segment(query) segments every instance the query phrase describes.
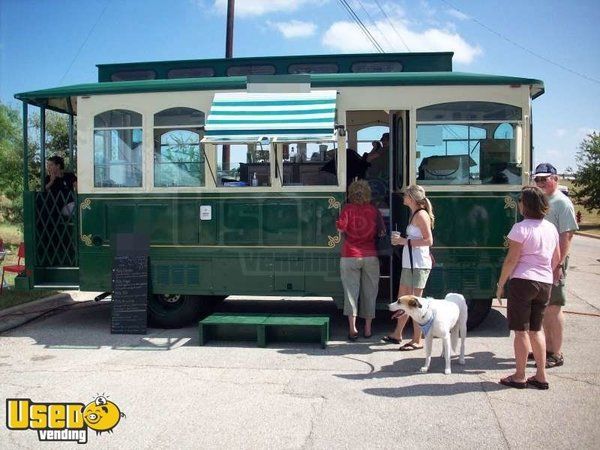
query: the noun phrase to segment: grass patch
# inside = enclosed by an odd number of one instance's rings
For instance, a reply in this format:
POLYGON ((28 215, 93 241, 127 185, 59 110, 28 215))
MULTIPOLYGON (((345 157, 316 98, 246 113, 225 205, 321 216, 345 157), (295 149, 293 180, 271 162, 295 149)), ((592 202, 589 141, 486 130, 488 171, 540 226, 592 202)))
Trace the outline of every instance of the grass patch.
MULTIPOLYGON (((16 274, 6 272, 5 278, 8 288, 5 286, 0 297, 0 310, 56 294, 57 291, 44 290, 18 291, 14 291, 14 279, 16 274)), ((18 225, 4 223, 0 223, 0 237, 4 242, 4 246, 7 251, 3 259, 0 254, 0 266, 11 265, 17 264, 17 251, 19 243, 23 240, 21 229, 18 225)))
POLYGON ((0 310, 14 306, 30 302, 31 301, 42 298, 57 294, 57 291, 40 290, 28 291, 16 291, 13 289, 7 289, 5 288, 0 296, 0 310))
POLYGON ((16 224, 12 224, 5 222, 0 223, 0 237, 4 242, 4 246, 18 246, 19 243, 23 241, 23 234, 21 230, 21 226, 16 224))
MULTIPOLYGON (((56 291, 46 290, 16 291, 14 288, 14 281, 16 274, 7 272, 5 275, 6 284, 0 296, 0 310, 3 309, 53 295, 59 293, 56 291)), ((17 263, 16 246, 8 246, 9 252, 0 264, 0 266, 9 265, 13 265, 17 263)))

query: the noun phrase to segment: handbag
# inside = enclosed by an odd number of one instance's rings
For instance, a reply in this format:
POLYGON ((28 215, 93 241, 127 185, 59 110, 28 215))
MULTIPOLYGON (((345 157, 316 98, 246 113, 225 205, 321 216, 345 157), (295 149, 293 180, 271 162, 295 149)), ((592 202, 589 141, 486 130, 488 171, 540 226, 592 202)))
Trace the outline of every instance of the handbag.
POLYGON ((387 231, 383 218, 380 212, 378 210, 377 225, 377 230, 375 238, 375 244, 378 256, 392 256, 394 249, 391 243, 391 238, 387 231))

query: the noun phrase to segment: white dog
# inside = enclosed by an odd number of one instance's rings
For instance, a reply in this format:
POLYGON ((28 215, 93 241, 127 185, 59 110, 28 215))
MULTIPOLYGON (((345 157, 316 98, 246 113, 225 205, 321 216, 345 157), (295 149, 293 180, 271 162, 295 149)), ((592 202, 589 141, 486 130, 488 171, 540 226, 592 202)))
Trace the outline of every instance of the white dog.
POLYGON ((399 311, 401 315, 406 312, 415 322, 421 325, 425 338, 425 347, 426 357, 424 366, 419 370, 426 373, 430 366, 433 337, 443 338, 443 349, 445 360, 445 374, 451 374, 451 353, 450 346, 452 340, 452 348, 456 354, 459 332, 461 339, 461 345, 459 357, 459 364, 465 364, 464 357, 468 310, 465 299, 461 294, 448 293, 443 301, 430 298, 422 298, 411 295, 406 295, 398 298, 397 302, 389 304, 389 311, 399 311))

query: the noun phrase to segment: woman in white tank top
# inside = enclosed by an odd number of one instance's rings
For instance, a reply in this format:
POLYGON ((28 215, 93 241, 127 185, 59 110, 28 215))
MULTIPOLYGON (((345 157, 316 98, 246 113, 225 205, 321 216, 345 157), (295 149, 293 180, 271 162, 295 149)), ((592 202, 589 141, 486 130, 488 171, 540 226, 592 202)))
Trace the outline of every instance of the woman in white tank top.
MULTIPOLYGON (((412 185, 405 190, 403 200, 405 205, 410 208, 411 212, 409 223, 406 230, 406 238, 392 235, 392 245, 404 245, 402 257, 402 269, 398 297, 409 294, 421 297, 432 267, 432 261, 429 249, 433 242, 432 230, 434 223, 433 209, 425 194, 425 190, 420 186, 412 185), (412 249, 412 265, 410 255, 412 249)), ((397 319, 397 324, 393 333, 382 338, 385 342, 400 343, 402 339, 402 333, 409 316, 405 314, 399 317, 395 314, 391 317, 397 319)), ((412 340, 400 347, 403 352, 422 348, 421 339, 421 329, 419 325, 413 322, 414 334, 412 340)))

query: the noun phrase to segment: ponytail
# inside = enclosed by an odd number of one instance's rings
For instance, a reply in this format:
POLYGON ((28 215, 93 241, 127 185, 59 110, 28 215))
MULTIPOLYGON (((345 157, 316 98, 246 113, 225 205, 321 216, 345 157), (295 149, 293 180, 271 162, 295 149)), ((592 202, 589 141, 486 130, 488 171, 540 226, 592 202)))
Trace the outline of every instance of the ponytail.
POLYGON ((435 228, 434 225, 435 218, 432 205, 430 201, 426 196, 425 190, 421 186, 417 185, 411 185, 406 188, 405 193, 411 197, 415 201, 417 205, 423 208, 427 213, 430 218, 431 224, 431 229, 435 228))
POLYGON ((430 201, 426 196, 424 200, 425 202, 425 208, 430 218, 431 222, 431 227, 432 231, 434 229, 435 217, 433 211, 433 207, 430 201))

